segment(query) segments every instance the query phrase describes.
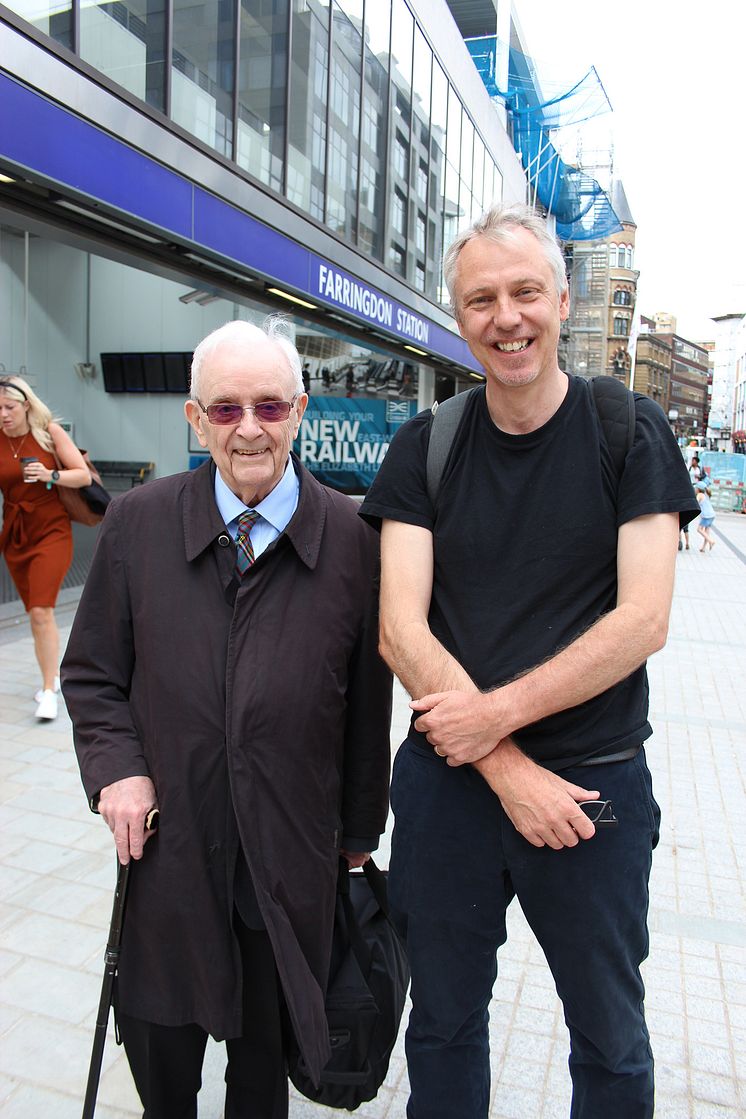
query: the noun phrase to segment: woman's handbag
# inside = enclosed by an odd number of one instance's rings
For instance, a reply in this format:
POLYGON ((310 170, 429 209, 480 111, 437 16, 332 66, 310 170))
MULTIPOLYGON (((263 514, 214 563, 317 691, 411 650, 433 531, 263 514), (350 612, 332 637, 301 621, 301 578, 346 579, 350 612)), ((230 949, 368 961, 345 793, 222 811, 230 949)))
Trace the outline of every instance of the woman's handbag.
POLYGON ((90 526, 94 526, 102 520, 107 507, 111 500, 111 496, 102 485, 101 478, 86 450, 81 449, 80 452, 91 474, 92 481, 90 485, 78 488, 58 486, 57 491, 61 501, 71 521, 90 526))
POLYGON ((319 1086, 313 1082, 297 1049, 289 1055, 289 1073, 291 1081, 304 1096, 325 1106, 352 1111, 362 1103, 375 1097, 386 1076, 392 1050, 397 1038, 410 976, 404 945, 390 919, 386 895, 386 874, 369 859, 361 872, 350 873, 345 859, 341 858, 329 980, 325 1002, 332 1056, 322 1072, 319 1086))

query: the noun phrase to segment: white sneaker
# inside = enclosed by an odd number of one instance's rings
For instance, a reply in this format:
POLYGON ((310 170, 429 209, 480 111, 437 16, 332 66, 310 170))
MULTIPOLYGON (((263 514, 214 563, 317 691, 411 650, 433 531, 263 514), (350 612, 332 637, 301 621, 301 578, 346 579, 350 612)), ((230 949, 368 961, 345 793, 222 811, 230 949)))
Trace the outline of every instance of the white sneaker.
MULTIPOLYGON (((34 700, 38 705, 41 701, 42 697, 44 693, 43 689, 38 689, 34 696, 34 700)), ((54 679, 53 691, 58 694, 60 690, 60 679, 57 675, 54 679)))
POLYGON ((35 717, 40 720, 54 720, 58 714, 58 698, 56 693, 52 690, 45 690, 42 694, 35 713, 35 717))

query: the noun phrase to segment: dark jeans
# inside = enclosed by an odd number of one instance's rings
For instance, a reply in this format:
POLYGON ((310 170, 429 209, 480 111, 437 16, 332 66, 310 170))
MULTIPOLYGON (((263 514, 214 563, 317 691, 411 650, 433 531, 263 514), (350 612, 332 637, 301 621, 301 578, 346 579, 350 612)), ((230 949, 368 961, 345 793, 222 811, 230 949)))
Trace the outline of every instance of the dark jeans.
MULTIPOLYGON (((273 954, 267 933, 248 929, 238 919, 236 925, 239 938, 244 972, 243 1001, 244 1027, 242 1037, 226 1040, 227 1055, 225 1119, 288 1119, 288 1087, 282 1028, 281 1001, 273 954)), ((143 1119, 197 1119, 197 1094, 201 1086, 201 1073, 208 1034, 196 1024, 172 1027, 158 1025, 118 1013, 117 1022, 136 1086, 144 1107, 143 1119)))
POLYGON ((407 1119, 482 1119, 488 1115, 490 1085, 488 1027, 488 1007, 497 971, 496 949, 506 940, 505 913, 515 895, 548 960, 570 1029, 570 1068, 573 1084, 572 1119, 649 1119, 653 1114, 653 1060, 643 1010, 644 990, 638 967, 647 955, 648 877, 660 819, 642 749, 634 760, 565 771, 561 776, 611 799, 619 824, 570 849, 534 848, 516 831, 486 783, 470 766, 452 768, 428 749, 407 740, 397 755, 391 789, 395 819, 388 896, 407 942, 412 973, 412 1013, 405 1038, 411 1090, 407 1119))

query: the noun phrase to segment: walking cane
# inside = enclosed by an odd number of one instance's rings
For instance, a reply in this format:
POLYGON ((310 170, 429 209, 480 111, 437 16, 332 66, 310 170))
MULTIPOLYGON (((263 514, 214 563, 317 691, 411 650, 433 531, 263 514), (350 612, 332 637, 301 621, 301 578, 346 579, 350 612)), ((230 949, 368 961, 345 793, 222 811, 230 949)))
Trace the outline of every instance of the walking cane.
MULTIPOLYGON (((126 865, 119 863, 109 934, 105 955, 105 966, 94 1037, 82 1115, 82 1119, 93 1119, 101 1070, 114 982, 117 971, 120 952, 125 903, 132 859, 126 865)), ((156 830, 158 822, 158 809, 152 809, 145 820, 145 831, 156 830)))

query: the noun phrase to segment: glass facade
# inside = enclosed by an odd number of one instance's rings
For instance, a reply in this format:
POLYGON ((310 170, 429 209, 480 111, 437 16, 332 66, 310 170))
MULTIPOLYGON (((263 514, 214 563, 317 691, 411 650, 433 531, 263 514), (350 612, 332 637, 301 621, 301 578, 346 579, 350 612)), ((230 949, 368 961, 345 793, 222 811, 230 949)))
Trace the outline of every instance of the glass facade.
POLYGON ((460 228, 501 196, 502 179, 496 163, 405 0, 90 0, 85 4, 30 7, 29 0, 11 0, 9 7, 59 43, 78 50, 81 58, 143 102, 169 115, 175 123, 354 247, 367 253, 414 288, 437 301, 444 301, 440 264, 444 250, 460 228))
POLYGON ((284 187, 288 37, 288 0, 276 0, 271 4, 258 4, 248 0, 241 0, 239 16, 238 95, 236 161, 240 167, 280 194, 284 187))
POLYGON ((288 141, 287 198, 302 210, 318 220, 323 222, 326 178, 326 129, 329 75, 329 0, 293 0, 291 14, 290 72, 288 106, 288 141))
POLYGON ((114 2, 97 2, 81 5, 79 11, 79 41, 81 58, 132 93, 158 110, 164 111, 166 39, 166 21, 165 0, 114 0, 114 2))
POLYGON ((74 45, 73 26, 73 9, 72 0, 63 0, 59 3, 50 3, 43 0, 12 0, 6 6, 23 18, 34 27, 65 47, 72 50, 74 45))
POLYGON ((328 227, 351 243, 355 243, 357 236, 357 224, 359 153, 360 144, 363 40, 363 0, 344 0, 340 4, 333 0, 332 9, 333 31, 330 82, 329 117, 328 183, 325 220, 328 227))
POLYGON ((236 13, 234 0, 172 0, 171 117, 175 122, 223 155, 233 157, 233 117, 235 78, 236 13))

